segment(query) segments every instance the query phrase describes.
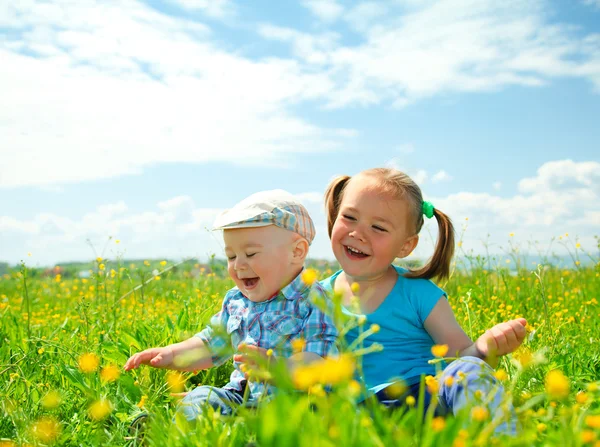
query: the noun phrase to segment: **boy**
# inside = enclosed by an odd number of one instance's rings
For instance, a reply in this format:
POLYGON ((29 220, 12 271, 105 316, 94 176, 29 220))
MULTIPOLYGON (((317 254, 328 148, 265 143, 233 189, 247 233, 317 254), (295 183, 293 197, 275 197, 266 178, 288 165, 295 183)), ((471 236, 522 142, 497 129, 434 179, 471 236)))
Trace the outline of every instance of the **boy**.
POLYGON ((332 320, 310 302, 309 294, 324 296, 325 292, 317 281, 310 285, 303 282, 301 276, 309 247, 315 235, 314 225, 306 209, 290 193, 280 190, 255 193, 219 216, 215 221, 214 229, 222 229, 229 274, 237 286, 227 292, 220 312, 213 316, 209 327, 187 340, 164 347, 149 349, 133 355, 125 364, 125 371, 146 364, 154 367, 191 371, 218 366, 230 358, 233 352, 239 352, 234 357, 234 370, 227 385, 222 388, 201 386, 189 392, 182 401, 179 411, 190 421, 196 419, 206 403, 225 415, 231 414, 235 406, 246 402, 255 404, 261 395, 272 391, 272 386, 246 380, 240 364, 251 363, 250 353, 266 356, 268 351, 275 359, 282 358, 290 368, 337 353, 336 346, 337 331, 332 320), (293 354, 292 344, 294 340, 305 341, 304 352, 293 354))

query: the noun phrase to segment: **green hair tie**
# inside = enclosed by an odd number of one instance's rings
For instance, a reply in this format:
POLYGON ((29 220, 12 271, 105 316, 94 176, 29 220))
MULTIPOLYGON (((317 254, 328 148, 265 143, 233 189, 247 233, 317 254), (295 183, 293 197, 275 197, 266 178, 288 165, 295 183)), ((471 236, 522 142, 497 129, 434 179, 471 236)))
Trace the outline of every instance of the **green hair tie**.
POLYGON ((423 201, 422 207, 422 211, 425 216, 430 219, 434 216, 434 209, 435 209, 432 203, 427 201, 423 201))

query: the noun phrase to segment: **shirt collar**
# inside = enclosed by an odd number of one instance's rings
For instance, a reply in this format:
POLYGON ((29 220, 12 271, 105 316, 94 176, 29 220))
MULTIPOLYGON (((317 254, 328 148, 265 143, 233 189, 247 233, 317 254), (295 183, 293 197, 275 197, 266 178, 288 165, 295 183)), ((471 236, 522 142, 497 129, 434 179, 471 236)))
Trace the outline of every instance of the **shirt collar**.
POLYGON ((287 300, 293 300, 304 294, 311 286, 307 284, 302 280, 302 274, 304 271, 304 267, 301 272, 286 286, 281 289, 279 293, 283 295, 287 300))

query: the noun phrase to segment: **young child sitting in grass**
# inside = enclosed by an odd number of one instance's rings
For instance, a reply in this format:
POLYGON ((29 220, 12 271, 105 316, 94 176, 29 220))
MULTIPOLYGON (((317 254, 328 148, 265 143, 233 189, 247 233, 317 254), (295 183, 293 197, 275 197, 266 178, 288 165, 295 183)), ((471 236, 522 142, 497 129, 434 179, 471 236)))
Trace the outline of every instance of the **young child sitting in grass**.
POLYGON ((229 275, 237 285, 226 293, 220 312, 213 316, 209 326, 189 339, 163 347, 151 348, 135 354, 129 358, 124 367, 128 371, 144 364, 154 367, 188 371, 205 369, 222 364, 234 355, 234 368, 228 384, 223 387, 200 386, 188 393, 177 410, 189 421, 196 419, 207 404, 224 415, 230 415, 238 405, 245 403, 253 404, 264 394, 272 393, 273 385, 248 380, 240 366, 244 363, 252 365, 251 356, 269 356, 272 362, 284 361, 289 369, 337 353, 336 340, 338 333, 331 319, 310 303, 309 294, 324 297, 325 291, 317 282, 309 285, 303 281, 301 275, 310 244, 315 236, 315 228, 307 210, 292 195, 280 189, 253 194, 218 217, 215 222, 214 229, 222 229, 229 275), (294 354, 293 341, 304 342, 304 351, 294 354))

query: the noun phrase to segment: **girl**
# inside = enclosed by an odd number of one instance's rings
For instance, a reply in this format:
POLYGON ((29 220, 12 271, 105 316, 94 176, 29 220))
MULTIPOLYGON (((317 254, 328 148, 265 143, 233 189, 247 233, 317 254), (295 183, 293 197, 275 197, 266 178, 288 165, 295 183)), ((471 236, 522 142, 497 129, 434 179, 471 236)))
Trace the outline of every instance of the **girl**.
MULTIPOLYGON (((328 216, 328 230, 334 254, 342 269, 322 282, 327 289, 341 293, 345 313, 353 300, 352 284, 358 284, 360 313, 366 318, 366 329, 378 324, 379 330, 364 341, 365 349, 374 343, 382 344, 383 350, 366 354, 362 359, 362 375, 367 388, 381 401, 389 405, 402 405, 406 396, 390 400, 386 388, 400 377, 408 387, 408 393, 417 398, 422 375, 435 375, 435 366, 429 363, 432 357, 431 348, 436 344, 448 346, 448 355, 462 357, 444 368, 437 394, 440 410, 457 412, 466 402, 466 390, 486 393, 502 388, 494 377, 492 369, 483 359, 495 364, 495 358, 514 351, 524 340, 526 320, 522 318, 495 325, 473 343, 456 321, 445 292, 432 283, 429 278, 448 278, 454 247, 454 229, 448 216, 423 200, 421 190, 409 176, 395 169, 379 168, 364 171, 353 177, 343 176, 334 179, 327 189, 325 199, 328 216), (419 270, 411 271, 394 266, 393 260, 408 256, 417 245, 424 217, 436 217, 439 230, 438 240, 431 261, 419 270)), ((345 334, 348 346, 359 337, 362 328, 358 327, 345 334)), ((502 402, 502 393, 496 393, 490 403, 490 410, 497 410, 502 402)), ((512 423, 500 430, 514 431, 516 426, 512 423)), ((431 396, 426 394, 426 406, 431 396)))

